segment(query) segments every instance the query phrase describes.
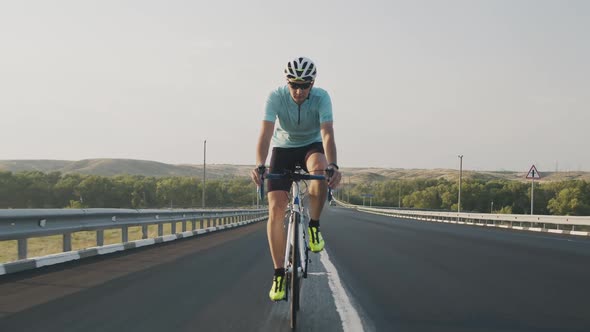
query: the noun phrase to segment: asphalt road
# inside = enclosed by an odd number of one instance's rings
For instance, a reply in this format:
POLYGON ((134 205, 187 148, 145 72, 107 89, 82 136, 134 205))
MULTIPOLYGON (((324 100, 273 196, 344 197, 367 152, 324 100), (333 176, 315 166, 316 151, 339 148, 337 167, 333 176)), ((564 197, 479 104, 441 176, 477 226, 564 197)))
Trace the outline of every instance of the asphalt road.
POLYGON ((379 331, 590 331, 590 239, 586 238, 471 226, 418 221, 366 214, 344 209, 332 209, 326 215, 330 221, 323 227, 329 243, 328 249, 334 263, 353 298, 366 315, 366 321, 379 331))
MULTIPOLYGON (((405 220, 363 213, 336 207, 327 207, 321 219, 327 255, 313 255, 309 278, 303 283, 299 331, 330 331, 359 330, 345 318, 358 315, 364 331, 590 331, 590 239, 577 237, 405 220), (345 292, 334 289, 340 283, 345 292)), ((267 296, 272 276, 272 266, 266 239, 265 222, 249 226, 168 243, 0 277, 0 331, 288 331, 288 303, 272 303, 267 296)))

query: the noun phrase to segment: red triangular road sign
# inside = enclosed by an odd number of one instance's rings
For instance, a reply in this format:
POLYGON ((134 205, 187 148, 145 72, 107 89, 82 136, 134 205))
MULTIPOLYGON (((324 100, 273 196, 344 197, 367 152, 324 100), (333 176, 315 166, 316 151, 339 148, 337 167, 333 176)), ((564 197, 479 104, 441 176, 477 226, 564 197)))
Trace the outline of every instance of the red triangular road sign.
POLYGON ((535 166, 536 165, 532 165, 526 176, 527 179, 540 179, 541 177, 538 171, 535 166))

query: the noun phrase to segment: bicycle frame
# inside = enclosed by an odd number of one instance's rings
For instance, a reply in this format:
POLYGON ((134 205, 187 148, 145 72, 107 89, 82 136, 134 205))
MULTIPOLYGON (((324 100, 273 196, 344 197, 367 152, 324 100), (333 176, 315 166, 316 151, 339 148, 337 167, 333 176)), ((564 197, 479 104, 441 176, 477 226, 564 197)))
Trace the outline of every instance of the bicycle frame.
POLYGON ((297 244, 299 261, 297 273, 299 277, 303 273, 304 277, 307 277, 307 267, 308 259, 307 254, 309 249, 306 239, 304 227, 309 221, 308 213, 302 203, 303 198, 301 194, 299 181, 294 181, 292 188, 292 201, 289 209, 290 211, 287 233, 287 243, 285 251, 285 258, 284 262, 285 271, 292 273, 292 263, 289 259, 289 256, 294 245, 294 241, 298 241, 298 246, 297 244), (295 218, 294 214, 299 214, 300 218, 299 219, 295 218), (298 227, 294 226, 295 221, 299 223, 298 227), (293 234, 296 228, 298 233, 293 234))

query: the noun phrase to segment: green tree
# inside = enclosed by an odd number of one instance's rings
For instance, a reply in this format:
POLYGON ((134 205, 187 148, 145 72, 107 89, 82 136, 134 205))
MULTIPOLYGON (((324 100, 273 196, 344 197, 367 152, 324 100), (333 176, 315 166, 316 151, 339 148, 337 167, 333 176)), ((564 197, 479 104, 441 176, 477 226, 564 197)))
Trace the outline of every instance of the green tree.
POLYGON ((18 185, 17 190, 13 194, 16 199, 16 203, 14 207, 26 208, 43 207, 41 208, 51 207, 53 201, 52 190, 54 184, 49 182, 55 178, 52 174, 51 178, 44 173, 37 171, 31 171, 29 172, 21 172, 15 174, 15 179, 18 185))
POLYGON ((587 194, 585 197, 583 188, 579 187, 563 188, 555 198, 549 199, 548 208, 553 214, 560 215, 590 215, 590 207, 587 194))
POLYGON ((404 206, 406 206, 421 209, 439 209, 441 205, 442 201, 436 188, 437 187, 428 187, 422 190, 413 192, 411 195, 404 197, 404 206))
POLYGON ((80 201, 83 207, 106 208, 104 207, 115 208, 123 207, 117 204, 114 206, 110 204, 113 200, 112 197, 115 195, 113 182, 110 178, 92 175, 86 177, 76 186, 76 190, 80 195, 80 201))
POLYGON ((20 190, 20 186, 17 182, 12 172, 8 172, 0 171, 0 208, 16 208, 20 204, 18 204, 14 194, 20 190))
POLYGON ((80 201, 81 194, 78 190, 78 186, 83 180, 84 176, 77 174, 68 174, 60 177, 56 184, 54 185, 53 190, 53 195, 55 199, 55 203, 54 207, 65 207, 72 206, 71 201, 80 201))
POLYGON ((152 177, 147 177, 137 176, 133 185, 133 190, 131 194, 131 207, 137 209, 141 209, 156 206, 157 198, 156 192, 157 190, 157 182, 156 178, 152 177))

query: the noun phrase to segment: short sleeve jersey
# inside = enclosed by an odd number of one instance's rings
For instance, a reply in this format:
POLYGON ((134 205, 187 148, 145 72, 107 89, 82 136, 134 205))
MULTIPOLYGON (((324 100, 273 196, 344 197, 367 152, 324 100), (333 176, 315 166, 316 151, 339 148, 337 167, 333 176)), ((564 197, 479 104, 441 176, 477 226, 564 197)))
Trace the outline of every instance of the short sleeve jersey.
POLYGON ((291 97, 288 86, 286 85, 278 88, 270 93, 266 103, 264 121, 275 122, 275 130, 273 136, 272 142, 275 147, 282 147, 286 148, 301 147, 317 142, 322 142, 320 130, 320 124, 327 122, 333 121, 332 108, 331 100, 329 94, 321 88, 313 87, 310 92, 309 97, 299 106, 291 97))

